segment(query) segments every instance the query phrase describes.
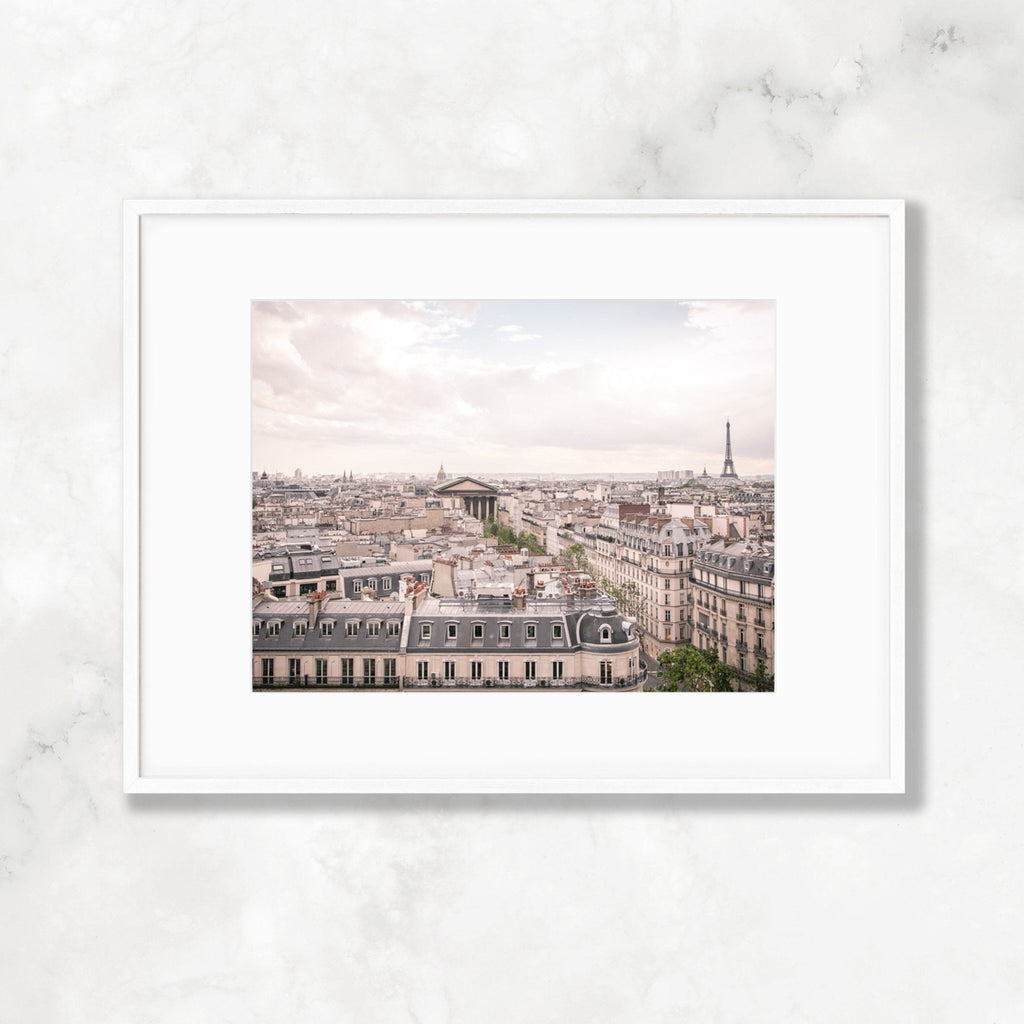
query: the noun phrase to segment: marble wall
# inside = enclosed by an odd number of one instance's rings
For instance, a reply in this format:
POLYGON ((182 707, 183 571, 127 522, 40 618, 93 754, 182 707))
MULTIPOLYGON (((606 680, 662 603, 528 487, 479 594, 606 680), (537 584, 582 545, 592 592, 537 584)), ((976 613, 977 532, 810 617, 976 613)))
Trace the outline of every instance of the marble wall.
POLYGON ((0 1022, 302 1022, 886 1021, 1012 1021, 1021 1017, 1021 673, 1011 649, 1019 626, 1024 552, 1015 513, 1021 492, 1021 325, 1024 321, 1022 13, 1011 0, 981 0, 954 10, 914 0, 714 2, 312 2, 292 7, 269 1, 10 0, 0 43, 0 305, 3 653, 0 731, 0 1022), (904 197, 909 201, 908 472, 908 655, 910 792, 906 798, 127 798, 120 793, 121 609, 121 201, 126 197, 904 197))

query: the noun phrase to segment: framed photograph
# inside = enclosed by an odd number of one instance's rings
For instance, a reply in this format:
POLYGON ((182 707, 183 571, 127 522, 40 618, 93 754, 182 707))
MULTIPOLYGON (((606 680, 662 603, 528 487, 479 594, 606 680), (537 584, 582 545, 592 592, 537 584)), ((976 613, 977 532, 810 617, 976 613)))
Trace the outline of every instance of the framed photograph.
POLYGON ((125 203, 125 792, 898 793, 904 792, 904 207, 902 201, 139 201, 125 203))

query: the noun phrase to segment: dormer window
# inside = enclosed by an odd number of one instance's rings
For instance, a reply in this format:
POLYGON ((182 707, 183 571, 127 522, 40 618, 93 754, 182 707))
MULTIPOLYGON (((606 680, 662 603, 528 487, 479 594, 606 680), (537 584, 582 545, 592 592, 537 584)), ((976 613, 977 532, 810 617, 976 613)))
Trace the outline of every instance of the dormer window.
POLYGON ((508 643, 510 640, 511 624, 506 622, 504 622, 499 624, 498 631, 498 637, 500 642, 508 643))
POLYGON ((346 623, 346 636, 350 637, 354 637, 358 635, 359 625, 359 620, 348 620, 346 623))
POLYGON ((260 634, 261 624, 259 621, 254 620, 252 624, 253 628, 253 632, 252 634, 254 639, 258 638, 260 634))
POLYGON ((564 632, 562 623, 553 623, 551 630, 552 641, 561 641, 563 638, 564 632))
POLYGON ((320 635, 323 637, 329 637, 333 635, 334 626, 334 622, 330 620, 324 620, 320 622, 320 635))
POLYGON ((368 621, 367 626, 367 635, 371 637, 377 637, 380 633, 380 621, 368 621))
POLYGON ((394 637, 400 635, 400 629, 401 623, 397 620, 390 620, 387 624, 387 637, 394 637))
POLYGON ((353 593, 357 594, 362 592, 363 586, 363 581, 360 579, 354 579, 352 585, 353 593))
POLYGON ((274 572, 281 572, 285 571, 285 566, 281 563, 272 563, 271 570, 274 572))
POLYGON ((446 639, 449 641, 453 641, 457 640, 458 630, 458 624, 453 622, 446 623, 446 639))
POLYGON ((611 643, 612 637, 612 628, 604 624, 600 629, 599 636, 601 643, 611 643))
POLYGON ((420 635, 420 639, 423 641, 429 641, 431 638, 431 623, 426 622, 421 624, 420 635))
POLYGON ((481 622, 474 622, 472 625, 472 639, 475 641, 482 641, 484 637, 484 624, 481 622))
POLYGON ((527 641, 536 641, 537 637, 537 623, 527 623, 526 628, 525 637, 527 641))
POLYGON ((275 620, 267 623, 267 637, 275 637, 279 636, 280 630, 280 620, 275 620))
POLYGON ((307 626, 307 622, 302 620, 293 622, 293 636, 298 637, 304 637, 306 634, 307 626))

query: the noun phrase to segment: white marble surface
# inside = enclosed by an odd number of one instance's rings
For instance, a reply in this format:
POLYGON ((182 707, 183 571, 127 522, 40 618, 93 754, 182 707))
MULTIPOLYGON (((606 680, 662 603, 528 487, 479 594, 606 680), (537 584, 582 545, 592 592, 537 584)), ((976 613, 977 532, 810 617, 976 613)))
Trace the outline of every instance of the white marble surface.
POLYGON ((1021 615, 1021 325, 1024 321, 1022 14, 1013 0, 964 4, 962 14, 913 0, 680 3, 307 3, 125 3, 120 0, 12 0, 0 39, 0 239, 0 341, 3 647, 0 728, 0 1022, 230 1022, 961 1021, 1019 1021, 1024 994, 1021 954, 1021 615), (120 794, 120 457, 121 199, 129 196, 436 196, 907 197, 909 205, 908 499, 910 794, 906 799, 598 798, 128 798, 120 794))

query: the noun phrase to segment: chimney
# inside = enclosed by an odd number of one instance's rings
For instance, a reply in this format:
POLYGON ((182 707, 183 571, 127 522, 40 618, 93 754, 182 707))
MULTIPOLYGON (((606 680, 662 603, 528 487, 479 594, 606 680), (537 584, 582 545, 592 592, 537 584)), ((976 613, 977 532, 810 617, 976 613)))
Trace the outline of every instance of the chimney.
POLYGON ((517 611, 525 611, 526 603, 526 590, 522 587, 516 587, 513 592, 513 609, 517 611))
POLYGON ((308 599, 309 601, 308 626, 310 630, 314 629, 321 606, 323 601, 326 596, 326 591, 317 591, 310 594, 308 599))
POLYGON ((432 577, 432 592, 435 596, 444 597, 456 597, 455 575, 456 561, 439 557, 434 559, 432 577))

